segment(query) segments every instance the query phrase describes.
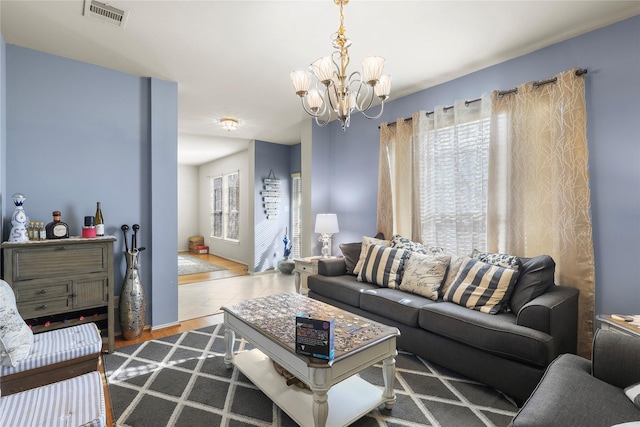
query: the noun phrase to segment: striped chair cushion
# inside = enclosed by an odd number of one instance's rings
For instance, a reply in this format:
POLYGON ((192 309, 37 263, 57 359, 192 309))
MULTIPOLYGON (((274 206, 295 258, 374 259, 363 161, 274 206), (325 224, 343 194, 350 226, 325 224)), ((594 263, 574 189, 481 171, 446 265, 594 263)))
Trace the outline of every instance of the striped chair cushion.
POLYGON ((382 287, 397 289, 401 281, 401 275, 405 259, 410 255, 409 251, 402 249, 396 249, 380 245, 369 245, 362 267, 358 276, 358 280, 361 281, 375 284, 382 287))
POLYGON ((34 427, 38 426, 57 427, 79 426, 84 427, 98 427, 106 425, 106 415, 105 402, 101 377, 97 370, 77 377, 0 398, 0 426, 17 426, 34 427))
POLYGON ((518 277, 519 271, 485 263, 476 259, 466 258, 464 261, 454 280, 453 284, 446 290, 443 299, 484 313, 495 314, 501 311, 508 300, 518 277))
POLYGON ((101 352, 102 346, 102 339, 97 327, 94 323, 86 323, 70 327, 53 330, 38 334, 33 334, 33 342, 28 355, 25 359, 13 366, 0 366, 0 376, 3 376, 23 371, 77 358, 83 356, 101 352))

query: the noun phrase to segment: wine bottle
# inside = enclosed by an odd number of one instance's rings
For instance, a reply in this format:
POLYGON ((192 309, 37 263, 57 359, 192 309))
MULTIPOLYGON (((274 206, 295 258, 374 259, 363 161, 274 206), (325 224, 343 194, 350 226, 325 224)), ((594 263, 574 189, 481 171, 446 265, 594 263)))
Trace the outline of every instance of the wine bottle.
POLYGON ((102 213, 101 208, 101 202, 97 202, 97 207, 95 216, 94 223, 96 230, 96 236, 104 236, 104 222, 102 213))

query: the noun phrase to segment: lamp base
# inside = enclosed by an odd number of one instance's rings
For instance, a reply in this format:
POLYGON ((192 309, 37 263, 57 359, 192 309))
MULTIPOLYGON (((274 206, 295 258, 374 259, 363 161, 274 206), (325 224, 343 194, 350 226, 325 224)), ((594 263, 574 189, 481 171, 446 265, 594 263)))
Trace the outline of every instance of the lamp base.
POLYGON ((331 257, 331 245, 332 235, 330 234, 322 234, 319 239, 322 243, 323 245, 321 250, 321 254, 323 258, 327 258, 331 257))

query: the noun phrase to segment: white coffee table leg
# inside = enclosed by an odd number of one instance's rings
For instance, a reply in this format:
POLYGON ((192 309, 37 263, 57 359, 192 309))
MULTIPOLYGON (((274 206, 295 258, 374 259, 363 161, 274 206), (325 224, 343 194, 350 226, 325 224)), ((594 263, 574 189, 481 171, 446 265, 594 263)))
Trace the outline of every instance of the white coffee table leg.
POLYGON ((388 409, 391 409, 396 401, 396 397, 394 389, 395 373, 395 358, 392 357, 387 359, 383 360, 383 377, 385 386, 383 393, 383 398, 387 400, 384 406, 388 409))
POLYGON ((224 362, 227 368, 233 367, 234 350, 235 340, 235 332, 227 326, 225 329, 225 335, 226 352, 224 358, 224 362))
POLYGON ((313 402, 312 407, 314 423, 314 427, 325 427, 327 421, 329 408, 327 390, 313 390, 313 402))

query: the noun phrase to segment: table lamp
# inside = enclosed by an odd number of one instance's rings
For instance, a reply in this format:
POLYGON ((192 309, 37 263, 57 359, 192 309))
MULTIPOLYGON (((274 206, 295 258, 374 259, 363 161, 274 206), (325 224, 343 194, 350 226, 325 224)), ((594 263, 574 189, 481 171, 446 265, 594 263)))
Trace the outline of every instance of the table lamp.
POLYGON ((331 256, 331 246, 332 234, 339 232, 338 222, 336 214, 317 214, 315 225, 315 232, 320 234, 319 240, 323 243, 322 251, 321 251, 323 259, 331 256))

